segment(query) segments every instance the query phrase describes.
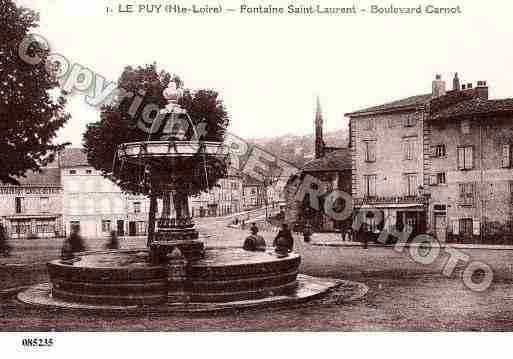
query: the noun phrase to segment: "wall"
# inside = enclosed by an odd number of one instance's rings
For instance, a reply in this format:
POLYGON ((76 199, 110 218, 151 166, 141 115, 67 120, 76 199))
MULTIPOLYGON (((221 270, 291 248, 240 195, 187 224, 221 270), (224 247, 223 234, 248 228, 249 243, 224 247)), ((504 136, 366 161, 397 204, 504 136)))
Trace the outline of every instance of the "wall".
POLYGON ((404 112, 391 114, 351 118, 352 154, 353 167, 352 172, 352 193, 355 198, 361 198, 365 196, 363 182, 363 176, 377 174, 376 187, 376 195, 381 197, 404 196, 405 190, 404 173, 416 173, 419 186, 423 181, 423 163, 422 159, 423 149, 423 124, 424 114, 421 110, 417 112, 404 112), (376 161, 370 163, 365 161, 365 146, 364 141, 376 140, 376 161), (404 137, 412 137, 416 139, 412 160, 405 160, 403 142, 404 137), (414 127, 405 127, 404 123, 410 115, 416 120, 414 127), (374 125, 369 129, 368 123, 370 119, 374 125))
MULTIPOLYGON (((430 213, 436 204, 447 204, 448 229, 449 233, 454 231, 459 232, 457 221, 463 218, 471 218, 479 229, 484 228, 483 222, 498 222, 504 225, 511 221, 512 217, 511 197, 512 197, 510 184, 513 180, 513 170, 509 168, 502 168, 502 144, 511 143, 513 131, 513 123, 511 119, 502 119, 492 118, 484 121, 470 120, 470 134, 463 134, 461 130, 461 121, 457 120, 438 122, 433 122, 431 128, 433 144, 440 143, 446 145, 446 156, 442 158, 431 158, 431 173, 446 172, 447 184, 443 185, 430 186, 431 197, 430 213), (470 170, 458 170, 457 163, 457 147, 471 145, 474 149, 474 168, 470 170), (476 195, 473 206, 463 206, 459 205, 459 183, 475 183, 476 195)), ((479 230, 475 235, 482 235, 479 230)))

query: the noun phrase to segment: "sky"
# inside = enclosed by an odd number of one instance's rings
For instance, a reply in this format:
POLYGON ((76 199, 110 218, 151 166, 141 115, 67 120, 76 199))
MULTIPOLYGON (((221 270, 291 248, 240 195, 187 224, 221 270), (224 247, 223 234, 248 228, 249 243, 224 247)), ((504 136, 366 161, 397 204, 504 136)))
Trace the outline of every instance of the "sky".
MULTIPOLYGON (((242 15, 236 12, 222 15, 123 14, 106 12, 106 6, 116 9, 119 4, 168 4, 164 1, 120 1, 20 0, 17 2, 41 12, 40 27, 34 31, 49 40, 52 50, 65 56, 72 63, 78 63, 111 81, 116 81, 125 66, 156 62, 160 68, 179 75, 189 89, 211 88, 220 92, 231 118, 230 131, 244 138, 266 137, 287 134, 302 135, 312 133, 316 96, 320 98, 326 130, 330 131, 348 127, 344 113, 413 95, 429 93, 435 74, 440 73, 450 88, 453 72, 458 72, 463 83, 488 80, 491 98, 513 97, 513 27, 511 23, 512 3, 508 1, 432 1, 428 2, 396 1, 395 6, 412 6, 432 4, 443 7, 460 5, 463 13, 459 15, 435 15, 407 16, 362 14, 351 16, 324 16, 320 15, 284 16, 242 15)), ((98 110, 86 104, 82 95, 76 94, 70 100, 67 109, 72 115, 70 122, 59 132, 58 140, 80 146, 86 124, 98 120, 98 110)), ((353 2, 345 0, 293 1, 260 2, 264 5, 282 6, 319 3, 323 6, 352 6, 353 2)), ((244 2, 235 0, 201 0, 197 2, 178 0, 170 3, 182 5, 218 5, 237 8, 244 2)), ((358 8, 369 8, 373 4, 389 6, 390 1, 355 1, 358 8)), ((259 5, 254 1, 247 1, 247 5, 259 5)))

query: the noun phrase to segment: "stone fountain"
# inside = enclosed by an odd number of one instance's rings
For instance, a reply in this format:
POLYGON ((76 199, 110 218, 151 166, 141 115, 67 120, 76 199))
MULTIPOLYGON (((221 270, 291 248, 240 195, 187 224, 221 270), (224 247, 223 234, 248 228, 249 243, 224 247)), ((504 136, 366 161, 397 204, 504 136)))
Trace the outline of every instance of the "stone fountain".
MULTIPOLYGON (((41 284, 19 294, 19 299, 27 303, 76 308, 116 308, 159 306, 187 309, 192 308, 232 307, 302 300, 320 295, 336 285, 338 281, 298 275, 300 257, 296 252, 284 257, 278 256, 271 248, 266 252, 247 252, 241 248, 211 249, 205 248, 189 213, 188 198, 181 190, 174 176, 182 169, 171 164, 172 170, 169 174, 169 183, 160 186, 163 203, 162 217, 157 220, 157 231, 147 249, 85 252, 69 260, 53 260, 48 266, 51 284, 41 284), (174 217, 170 207, 174 207, 174 217)), ((193 157, 200 153, 204 159, 227 156, 223 143, 186 140, 184 131, 172 128, 164 135, 160 135, 158 139, 141 142, 125 143, 119 146, 117 155, 119 159, 143 166, 149 171, 157 170, 163 163, 172 164, 175 160, 193 157)), ((165 126, 187 119, 192 124, 186 111, 177 104, 181 93, 173 85, 163 92, 169 104, 162 112, 168 119, 165 126)), ((247 233, 241 233, 241 246, 244 237, 247 233)))

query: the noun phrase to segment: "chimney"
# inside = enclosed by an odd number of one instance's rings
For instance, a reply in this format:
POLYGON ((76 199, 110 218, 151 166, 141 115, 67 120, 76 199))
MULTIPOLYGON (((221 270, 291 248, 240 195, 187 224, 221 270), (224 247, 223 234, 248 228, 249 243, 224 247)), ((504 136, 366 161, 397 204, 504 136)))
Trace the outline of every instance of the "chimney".
POLYGON ((432 98, 437 98, 442 96, 446 94, 445 82, 441 79, 441 75, 437 74, 435 79, 432 83, 432 98))
POLYGON ((479 81, 477 82, 477 86, 475 89, 478 98, 485 100, 488 100, 489 96, 488 90, 488 86, 486 81, 479 81))
POLYGON ((459 91, 461 90, 460 81, 459 76, 458 78, 458 73, 456 72, 453 79, 453 91, 459 91))

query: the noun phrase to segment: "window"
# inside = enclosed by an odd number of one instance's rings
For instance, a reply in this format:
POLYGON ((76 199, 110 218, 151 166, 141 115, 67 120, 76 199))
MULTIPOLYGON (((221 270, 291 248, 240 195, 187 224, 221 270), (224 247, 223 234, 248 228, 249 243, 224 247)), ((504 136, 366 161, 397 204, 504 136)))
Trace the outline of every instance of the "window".
POLYGON ((40 200, 40 211, 44 213, 49 212, 49 198, 47 197, 41 197, 40 200))
POLYGON ((436 174, 437 178, 437 184, 446 184, 446 174, 445 172, 441 172, 436 174))
POLYGON ((463 218, 459 220, 459 230, 462 236, 467 236, 467 237, 472 235, 473 231, 473 220, 470 218, 463 218))
POLYGON ((86 170, 86 174, 92 174, 92 170, 86 170))
POLYGON ((502 166, 503 168, 507 168, 511 167, 511 160, 512 148, 511 144, 504 144, 502 147, 502 166))
POLYGON ((15 212, 19 214, 25 212, 25 208, 24 203, 25 202, 23 197, 16 197, 15 200, 15 212))
POLYGON ((147 228, 146 222, 144 221, 138 221, 136 224, 136 231, 138 235, 142 235, 146 234, 147 228))
POLYGON ((71 221, 70 224, 70 229, 72 232, 75 228, 78 231, 80 231, 80 221, 71 221))
POLYGON ((139 202, 133 202, 134 213, 141 213, 141 203, 139 202))
POLYGON ((376 195, 376 180, 377 176, 375 175, 365 175, 363 176, 364 184, 364 193, 365 197, 375 197, 376 195))
POLYGON ((70 169, 69 174, 72 175, 76 174, 76 170, 71 170, 70 169))
POLYGON ((462 120, 461 123, 461 130, 462 134, 470 134, 470 122, 467 120, 462 120))
POLYGON ((364 130, 368 130, 369 131, 374 130, 374 119, 370 118, 364 120, 364 130))
POLYGON ((110 232, 111 228, 111 221, 109 220, 102 220, 102 232, 110 232))
MULTIPOLYGON (((509 184, 510 199, 510 203, 512 203, 513 205, 513 181, 510 181, 509 184)), ((513 225, 513 222, 512 223, 513 225)))
POLYGON ((364 141, 365 149, 364 147, 365 153, 365 161, 368 162, 375 162, 376 160, 376 142, 375 140, 371 140, 369 141, 364 141))
POLYGON ((12 229, 13 233, 20 234, 25 234, 30 233, 31 229, 31 224, 29 220, 19 220, 17 221, 13 221, 12 224, 12 229))
POLYGON ((413 160, 415 157, 415 151, 417 138, 415 137, 408 137, 403 139, 404 159, 407 160, 413 160))
POLYGON ((446 174, 445 172, 441 172, 439 173, 438 173, 430 175, 429 180, 429 185, 433 186, 440 185, 445 185, 446 183, 446 174))
POLYGON ((461 183, 459 184, 460 204, 462 206, 472 206, 474 205, 475 193, 475 187, 474 183, 461 183))
POLYGON ((405 127, 412 127, 416 126, 417 120, 417 119, 415 114, 410 114, 405 117, 404 124, 405 127))
POLYGON ((433 147, 433 157, 445 157, 446 155, 446 148, 445 144, 441 144, 433 147))
POLYGON ((458 163, 458 169, 461 170, 468 170, 473 168, 474 167, 473 160, 473 147, 471 146, 468 146, 464 147, 458 147, 457 151, 458 155, 457 159, 458 163))
POLYGON ((36 223, 36 233, 54 233, 55 231, 55 226, 54 221, 44 220, 37 220, 36 223))
POLYGON ((406 174, 405 177, 405 185, 406 183, 405 194, 407 196, 416 196, 418 195, 417 174, 406 174))

